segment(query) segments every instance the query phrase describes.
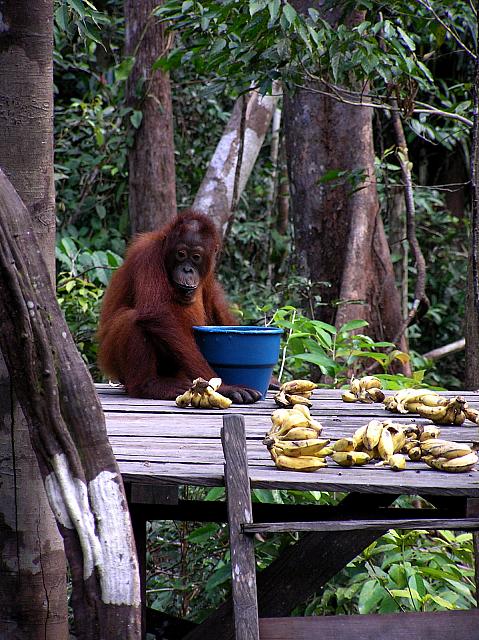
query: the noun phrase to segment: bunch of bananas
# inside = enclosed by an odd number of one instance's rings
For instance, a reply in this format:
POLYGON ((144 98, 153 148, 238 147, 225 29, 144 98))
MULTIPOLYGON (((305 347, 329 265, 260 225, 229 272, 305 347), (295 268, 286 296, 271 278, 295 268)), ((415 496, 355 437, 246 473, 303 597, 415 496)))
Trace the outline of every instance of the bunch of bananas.
POLYGON ((466 444, 435 438, 426 440, 420 443, 422 455, 422 460, 431 467, 443 471, 456 473, 471 471, 474 465, 478 461, 478 457, 474 451, 466 444))
POLYGON ((318 438, 322 429, 322 425, 311 417, 308 407, 303 404, 297 404, 291 409, 277 409, 271 416, 272 426, 263 441, 267 447, 273 460, 278 468, 283 470, 314 471, 327 466, 326 457, 333 451, 328 445, 330 440, 318 438))
POLYGON ((311 408, 312 404, 310 398, 313 391, 317 386, 315 383, 308 380, 293 380, 282 384, 279 391, 274 397, 275 403, 279 406, 283 408, 293 407, 299 404, 305 405, 311 408))
POLYGON ((358 402, 368 403, 381 402, 384 400, 385 396, 382 390, 382 383, 376 376, 366 376, 359 379, 353 377, 350 382, 350 388, 342 393, 342 400, 349 403, 358 402))
POLYGON ((384 405, 389 411, 403 413, 417 413, 423 417, 429 419, 436 424, 445 425, 462 425, 467 418, 476 424, 479 424, 479 411, 468 406, 467 402, 463 397, 459 396, 449 399, 440 395, 433 391, 424 389, 402 389, 394 395, 384 399, 384 405))
POLYGON ((342 438, 334 443, 332 458, 337 464, 347 467, 365 464, 372 460, 380 460, 382 464, 387 464, 394 470, 398 471, 406 468, 406 461, 404 455, 400 453, 407 441, 407 435, 402 426, 389 421, 371 420, 368 424, 358 428, 350 438, 342 438))
POLYGON ((213 378, 208 381, 202 378, 198 378, 193 381, 192 387, 184 393, 178 396, 175 401, 177 406, 185 408, 190 405, 196 408, 215 408, 226 409, 230 407, 233 401, 221 394, 217 391, 222 383, 221 378, 213 378))

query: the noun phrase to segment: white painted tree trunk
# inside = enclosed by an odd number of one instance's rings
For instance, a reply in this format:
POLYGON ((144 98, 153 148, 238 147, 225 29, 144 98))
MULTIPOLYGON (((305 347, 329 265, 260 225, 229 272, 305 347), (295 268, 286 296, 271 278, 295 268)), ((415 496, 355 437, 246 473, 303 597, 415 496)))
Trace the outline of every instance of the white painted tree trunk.
MULTIPOLYGON (((235 184, 235 178, 241 140, 242 97, 236 103, 221 139, 218 144, 204 178, 196 195, 193 205, 194 209, 205 213, 213 218, 218 227, 224 233, 232 213, 235 184)), ((269 127, 273 113, 279 97, 279 89, 278 85, 273 85, 272 95, 261 96, 258 91, 254 90, 247 96, 247 103, 244 126, 244 139, 242 157, 237 192, 237 198, 241 194, 251 173, 269 127)))

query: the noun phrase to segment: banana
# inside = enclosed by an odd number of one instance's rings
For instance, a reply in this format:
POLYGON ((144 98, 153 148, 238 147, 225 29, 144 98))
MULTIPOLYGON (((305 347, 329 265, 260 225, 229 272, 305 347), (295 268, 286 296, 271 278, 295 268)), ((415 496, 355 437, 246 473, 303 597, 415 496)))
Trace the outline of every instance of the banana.
POLYGON ((405 444, 407 439, 404 430, 400 427, 399 429, 395 426, 391 424, 385 427, 386 430, 391 433, 392 440, 394 449, 393 453, 399 452, 403 448, 405 444))
POLYGON ((423 405, 417 412, 423 417, 431 420, 435 423, 440 424, 445 424, 445 422, 447 407, 445 406, 428 407, 428 406, 423 405))
POLYGON ((420 447, 418 446, 414 446, 409 449, 407 453, 410 460, 413 461, 418 461, 420 460, 422 456, 422 452, 420 447))
POLYGON ((352 393, 356 396, 361 392, 361 387, 359 379, 352 377, 350 383, 350 389, 352 393))
POLYGON ((313 439, 317 437, 317 432, 315 429, 304 427, 293 427, 288 430, 283 434, 281 434, 284 440, 302 440, 313 439))
POLYGON ((198 408, 200 405, 201 397, 203 396, 198 392, 192 392, 191 400, 190 401, 192 406, 196 408, 198 408))
POLYGON ((334 452, 331 456, 334 462, 341 466, 348 467, 355 465, 361 465, 365 464, 371 460, 370 456, 364 452, 360 452, 354 451, 352 452, 334 452))
POLYGON ((424 441, 429 439, 438 438, 440 434, 440 430, 437 426, 433 425, 426 425, 421 428, 419 439, 420 441, 424 441))
POLYGON ((383 403, 385 405, 385 409, 386 409, 392 412, 397 412, 397 403, 395 397, 396 396, 388 396, 384 398, 383 403))
POLYGON ((211 408, 210 399, 206 392, 202 394, 200 394, 199 407, 202 408, 211 408))
POLYGON ((387 462, 393 471, 401 471, 406 469, 406 460, 403 454, 397 454, 391 455, 387 462))
POLYGON ((381 389, 382 385, 381 380, 374 376, 365 376, 359 380, 360 387, 364 390, 375 389, 381 389))
POLYGON ((476 424, 479 424, 479 411, 476 409, 469 407, 466 403, 463 410, 466 418, 476 424))
POLYGON ((317 432, 318 436, 321 432, 323 428, 323 426, 320 422, 313 419, 310 419, 309 424, 309 428, 315 429, 314 430, 317 432))
POLYGON ((293 394, 286 394, 285 396, 290 405, 295 406, 300 405, 304 405, 308 407, 312 407, 312 401, 305 397, 305 396, 293 394))
POLYGON ((450 441, 442 439, 436 438, 433 438, 419 442, 422 451, 424 455, 428 455, 431 453, 431 449, 440 445, 448 445, 450 441))
POLYGON ((192 395, 192 394, 191 390, 187 390, 187 391, 180 395, 176 397, 176 398, 175 402, 178 407, 184 408, 188 407, 191 401, 192 395))
POLYGON ((297 404, 292 408, 297 412, 302 413, 307 419, 311 419, 311 416, 310 412, 309 407, 304 404, 297 404))
POLYGON ((452 459, 440 458, 436 458, 428 456, 423 460, 430 466, 441 471, 455 473, 466 472, 470 471, 479 459, 475 453, 471 453, 467 455, 452 459))
POLYGON ((442 458, 451 459, 464 456, 472 453, 472 449, 467 445, 449 441, 439 441, 436 446, 433 445, 428 447, 428 454, 429 454, 437 458, 442 458))
POLYGON ((383 424, 378 420, 372 420, 366 425, 366 430, 363 437, 363 442, 367 450, 371 450, 378 445, 383 428, 383 424))
POLYGON ((349 452, 355 449, 354 443, 352 438, 342 438, 338 440, 333 444, 333 450, 336 452, 349 452))
POLYGON ((318 387, 314 382, 307 380, 300 379, 298 380, 293 380, 282 384, 280 390, 287 394, 297 394, 301 395, 303 393, 312 391, 318 387))
POLYGON ((291 407, 291 405, 287 398, 285 393, 282 391, 278 392, 280 393, 275 394, 274 399, 275 403, 280 407, 284 408, 291 407))
POLYGON ((299 471, 314 471, 326 467, 327 464, 324 458, 313 456, 307 456, 293 457, 282 455, 277 455, 276 459, 274 460, 276 465, 279 469, 299 471))
POLYGON ((366 432, 367 426, 368 425, 366 425, 357 429, 354 433, 352 437, 354 448, 355 449, 356 449, 361 445, 363 444, 363 439, 366 432))
POLYGON ((230 407, 232 403, 232 400, 224 396, 218 392, 209 388, 205 391, 209 400, 210 406, 214 408, 226 409, 230 407))
POLYGON ((379 441, 377 445, 379 454, 383 460, 388 461, 390 457, 392 457, 395 449, 391 433, 387 428, 383 428, 380 434, 379 441))
POLYGON ((283 419, 280 427, 276 434, 283 435, 287 432, 292 428, 299 427, 308 427, 310 422, 307 417, 299 412, 294 411, 290 413, 283 419))
POLYGON ((354 403, 358 401, 358 399, 356 395, 350 391, 346 391, 342 392, 341 399, 342 397, 343 402, 352 403, 354 403))
POLYGON ((369 388, 364 392, 366 397, 369 399, 369 402, 383 402, 385 395, 381 389, 379 388, 369 388))
POLYGON ((289 411, 286 409, 276 409, 271 416, 271 420, 273 424, 273 428, 274 427, 278 428, 281 427, 285 418, 290 415, 289 411))
POLYGON ((324 457, 324 454, 320 452, 329 444, 330 440, 328 439, 322 439, 310 438, 312 439, 291 441, 283 440, 280 441, 276 440, 274 447, 284 455, 295 457, 306 455, 320 455, 324 457))

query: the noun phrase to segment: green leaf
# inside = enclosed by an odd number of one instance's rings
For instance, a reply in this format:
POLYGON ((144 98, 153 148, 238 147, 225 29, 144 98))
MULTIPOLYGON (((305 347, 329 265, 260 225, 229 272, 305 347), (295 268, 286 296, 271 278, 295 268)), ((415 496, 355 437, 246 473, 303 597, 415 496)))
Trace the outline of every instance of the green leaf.
POLYGON ((192 531, 188 536, 188 541, 192 543, 201 543, 211 539, 215 535, 217 534, 220 525, 213 523, 208 524, 197 528, 192 531))
POLYGON ((119 82, 127 80, 130 74, 135 62, 135 57, 131 56, 123 59, 121 63, 117 66, 114 72, 115 74, 115 81, 119 82))
POLYGON ((214 501, 222 499, 225 495, 225 491, 224 487, 215 487, 211 489, 210 489, 207 494, 205 498, 205 501, 214 501))
POLYGON ((290 4, 286 2, 283 7, 283 14, 290 25, 295 21, 297 17, 297 13, 296 11, 290 4))
POLYGON ((368 322, 364 320, 353 320, 346 323, 340 327, 339 332, 342 333, 348 332, 360 328, 368 326, 368 322))
POLYGON ((440 596, 432 594, 428 594, 428 597, 441 607, 449 610, 453 610, 457 608, 452 604, 440 596))
POLYGON ((136 110, 131 114, 130 119, 130 121, 134 128, 137 129, 140 127, 143 118, 143 114, 142 111, 136 110))
POLYGON ((414 42, 402 28, 398 26, 397 29, 406 45, 411 51, 415 51, 416 47, 414 42))
POLYGON ((359 595, 358 602, 358 609, 360 614, 368 614, 375 608, 384 596, 385 591, 378 582, 377 580, 367 580, 364 584, 359 595))
POLYGON ((210 592, 214 590, 219 586, 224 584, 230 580, 231 576, 231 566, 229 562, 215 571, 210 577, 207 581, 205 586, 206 590, 210 592))

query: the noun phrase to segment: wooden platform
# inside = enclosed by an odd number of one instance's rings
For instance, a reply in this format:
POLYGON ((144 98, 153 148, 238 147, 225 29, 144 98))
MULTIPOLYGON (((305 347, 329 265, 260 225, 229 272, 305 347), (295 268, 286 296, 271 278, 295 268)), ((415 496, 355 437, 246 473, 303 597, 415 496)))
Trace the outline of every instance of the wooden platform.
MULTIPOLYGON (((245 419, 250 480, 253 488, 337 491, 357 491, 364 493, 423 494, 479 497, 479 472, 449 474, 430 469, 423 463, 408 462, 408 470, 396 473, 387 468, 370 465, 345 469, 330 461, 329 468, 313 473, 280 471, 276 469, 262 440, 271 425, 270 416, 276 407, 272 397, 253 405, 233 407, 227 411, 177 408, 173 402, 135 399, 127 398, 121 390, 103 385, 98 385, 111 443, 125 481, 172 485, 223 486, 223 470, 224 458, 220 438, 223 414, 241 413, 245 419)), ((393 418, 396 422, 425 424, 430 422, 420 418, 395 414, 386 411, 381 404, 346 404, 341 401, 339 391, 331 390, 314 391, 312 414, 325 425, 321 436, 334 439, 350 435, 359 427, 373 418, 393 418)), ((442 436, 453 441, 472 443, 479 440, 479 426, 467 421, 462 427, 442 427, 442 436)), ((463 392, 472 407, 479 408, 479 394, 463 392)))
MULTIPOLYGON (((330 461, 328 467, 312 473, 289 472, 276 469, 262 441, 271 424, 270 416, 276 407, 271 396, 255 405, 233 407, 228 410, 179 409, 171 402, 127 398, 121 389, 98 385, 111 444, 125 482, 140 560, 144 573, 146 521, 156 519, 229 522, 231 555, 237 559, 233 573, 233 596, 201 624, 174 637, 190 640, 270 640, 322 638, 332 633, 344 639, 366 640, 385 637, 389 640, 402 640, 409 637, 449 640, 479 637, 477 611, 417 615, 372 616, 295 619, 286 617, 389 528, 408 529, 414 528, 479 530, 479 468, 468 473, 450 474, 431 469, 423 463, 407 461, 407 471, 397 472, 371 463, 363 467, 343 468, 330 461), (346 496, 337 506, 250 504, 250 488, 343 492, 346 496), (256 576, 253 537, 256 532, 275 534, 282 531, 302 531, 299 540, 256 576), (178 500, 178 490, 181 485, 224 487, 226 478, 228 502, 203 502, 178 500), (393 501, 401 494, 426 496, 431 505, 430 509, 391 509, 393 501)), ((382 405, 346 404, 341 401, 339 390, 314 391, 312 414, 324 427, 321 435, 332 440, 349 435, 373 418, 390 419, 404 424, 429 422, 418 417, 390 414, 382 405)), ((479 426, 467 421, 462 427, 441 427, 441 437, 470 444, 479 441, 479 426)), ((479 409, 479 394, 463 392, 471 406, 479 409)))

